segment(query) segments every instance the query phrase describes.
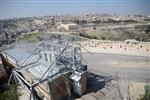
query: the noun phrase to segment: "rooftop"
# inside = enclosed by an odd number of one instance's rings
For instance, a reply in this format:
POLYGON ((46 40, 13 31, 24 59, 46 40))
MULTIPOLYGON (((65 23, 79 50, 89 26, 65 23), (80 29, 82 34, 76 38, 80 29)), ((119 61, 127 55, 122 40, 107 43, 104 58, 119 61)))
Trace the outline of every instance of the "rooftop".
MULTIPOLYGON (((12 65, 16 65, 14 66, 21 71, 28 72, 32 76, 35 81, 38 80, 40 80, 42 76, 43 79, 49 76, 56 74, 66 71, 66 69, 71 71, 72 70, 77 70, 77 68, 76 68, 78 64, 81 64, 79 60, 81 59, 76 59, 76 62, 73 61, 75 55, 74 50, 81 50, 79 49, 75 49, 76 47, 71 45, 70 43, 57 41, 52 41, 46 40, 48 41, 42 41, 34 44, 32 43, 25 43, 21 44, 17 43, 12 45, 8 48, 6 50, 2 51, 2 53, 9 61, 12 65), (49 70, 49 72, 45 72, 48 70, 49 70), (57 57, 60 56, 59 58, 57 57)), ((76 54, 80 54, 80 52, 76 52, 76 54)))

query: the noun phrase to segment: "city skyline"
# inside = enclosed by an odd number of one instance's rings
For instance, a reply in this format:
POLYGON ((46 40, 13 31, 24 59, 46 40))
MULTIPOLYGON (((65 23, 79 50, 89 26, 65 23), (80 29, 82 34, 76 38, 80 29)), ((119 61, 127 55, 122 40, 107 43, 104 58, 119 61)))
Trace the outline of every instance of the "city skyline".
POLYGON ((23 17, 44 16, 49 15, 53 15, 72 14, 91 13, 102 13, 115 14, 113 13, 122 14, 131 14, 131 15, 135 14, 139 14, 148 15, 150 14, 149 7, 150 7, 149 5, 150 1, 148 0, 108 0, 69 0, 54 0, 42 0, 44 1, 38 0, 16 0, 0 0, 1 2, 1 17, 0 19, 5 19, 23 17))

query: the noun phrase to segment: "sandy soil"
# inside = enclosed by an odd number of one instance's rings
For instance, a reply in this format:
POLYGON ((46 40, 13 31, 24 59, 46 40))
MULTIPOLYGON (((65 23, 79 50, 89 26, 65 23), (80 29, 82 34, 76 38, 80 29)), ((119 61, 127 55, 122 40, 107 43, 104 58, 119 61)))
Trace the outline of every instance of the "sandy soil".
POLYGON ((138 82, 132 82, 130 89, 130 95, 132 100, 137 100, 140 96, 141 94, 141 96, 144 95, 145 90, 144 89, 144 85, 145 87, 146 83, 138 82))
POLYGON ((90 52, 99 53, 104 53, 119 54, 129 55, 144 56, 150 56, 150 42, 149 42, 134 44, 129 43, 129 44, 122 42, 107 41, 95 40, 86 40, 88 41, 81 42, 81 45, 85 48, 82 48, 82 49, 83 52, 87 52, 87 50, 90 52), (88 49, 86 50, 84 49, 88 49))

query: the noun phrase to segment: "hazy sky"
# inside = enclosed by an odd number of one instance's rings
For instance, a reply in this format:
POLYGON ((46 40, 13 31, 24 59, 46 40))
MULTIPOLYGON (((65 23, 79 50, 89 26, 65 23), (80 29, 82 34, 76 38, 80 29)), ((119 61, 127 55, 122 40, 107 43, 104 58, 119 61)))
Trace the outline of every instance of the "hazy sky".
POLYGON ((112 13, 131 14, 143 14, 150 15, 150 0, 0 0, 1 1, 0 3, 1 19, 5 19, 17 17, 36 16, 50 15, 63 14, 71 14, 90 13, 112 13))

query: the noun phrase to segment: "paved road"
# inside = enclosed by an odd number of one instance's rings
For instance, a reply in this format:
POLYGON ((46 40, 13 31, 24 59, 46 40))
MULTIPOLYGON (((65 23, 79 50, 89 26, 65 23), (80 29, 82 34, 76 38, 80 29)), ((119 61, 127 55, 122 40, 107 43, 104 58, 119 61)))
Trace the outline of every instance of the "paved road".
POLYGON ((117 76, 123 78, 127 78, 132 80, 137 81, 143 82, 150 81, 150 57, 131 56, 122 55, 110 54, 94 53, 92 55, 85 53, 83 54, 84 62, 86 62, 88 66, 89 71, 90 70, 99 73, 105 73, 111 75, 117 76))

